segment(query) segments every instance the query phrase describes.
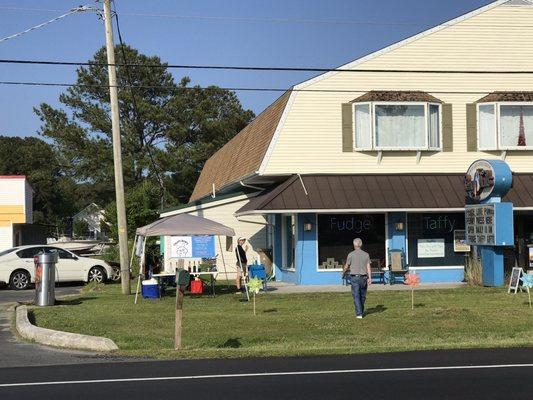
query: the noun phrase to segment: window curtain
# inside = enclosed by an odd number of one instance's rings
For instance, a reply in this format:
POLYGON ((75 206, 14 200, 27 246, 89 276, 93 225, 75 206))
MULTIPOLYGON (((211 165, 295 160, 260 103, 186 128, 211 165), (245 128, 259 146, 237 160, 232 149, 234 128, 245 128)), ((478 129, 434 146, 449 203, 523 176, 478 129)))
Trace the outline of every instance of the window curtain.
POLYGON ((425 127, 426 123, 425 114, 425 107, 422 105, 375 105, 376 121, 376 143, 378 147, 413 148, 425 147, 425 127))
POLYGON ((500 145, 506 147, 518 147, 533 146, 533 106, 525 106, 503 105, 500 108, 500 145))
POLYGON ((358 149, 368 149, 372 148, 371 124, 370 105, 368 104, 356 104, 355 107, 355 147, 358 149))
POLYGON ((479 105, 479 141, 478 148, 482 150, 489 150, 497 148, 496 135, 495 108, 495 105, 490 104, 486 105, 479 105))

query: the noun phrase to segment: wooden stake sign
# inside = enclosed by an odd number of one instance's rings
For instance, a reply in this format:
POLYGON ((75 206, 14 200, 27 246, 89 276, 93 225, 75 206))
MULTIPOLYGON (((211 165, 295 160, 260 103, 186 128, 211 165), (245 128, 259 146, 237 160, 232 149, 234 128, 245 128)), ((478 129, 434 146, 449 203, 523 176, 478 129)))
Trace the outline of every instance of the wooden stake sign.
POLYGON ((181 348, 182 324, 183 304, 185 289, 188 285, 190 281, 190 275, 188 271, 184 270, 178 270, 176 276, 176 296, 175 319, 175 348, 176 350, 181 348))

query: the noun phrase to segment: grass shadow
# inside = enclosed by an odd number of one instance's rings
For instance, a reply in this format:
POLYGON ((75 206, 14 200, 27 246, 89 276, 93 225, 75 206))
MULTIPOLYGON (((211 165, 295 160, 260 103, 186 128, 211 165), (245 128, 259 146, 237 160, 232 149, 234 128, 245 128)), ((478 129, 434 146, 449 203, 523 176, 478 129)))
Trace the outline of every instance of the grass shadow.
POLYGON ((263 313, 274 313, 278 312, 278 309, 274 308, 270 309, 267 309, 263 310, 263 313))
POLYGON ((241 344, 240 338, 229 338, 227 341, 222 344, 216 347, 221 348, 238 348, 242 347, 242 342, 241 344))
POLYGON ((57 300, 56 299, 55 306, 65 306, 80 305, 87 301, 89 301, 97 299, 97 297, 95 296, 85 296, 85 297, 69 299, 57 300))
POLYGON ((418 308, 422 308, 426 306, 424 303, 418 303, 413 305, 415 306, 413 307, 418 308))

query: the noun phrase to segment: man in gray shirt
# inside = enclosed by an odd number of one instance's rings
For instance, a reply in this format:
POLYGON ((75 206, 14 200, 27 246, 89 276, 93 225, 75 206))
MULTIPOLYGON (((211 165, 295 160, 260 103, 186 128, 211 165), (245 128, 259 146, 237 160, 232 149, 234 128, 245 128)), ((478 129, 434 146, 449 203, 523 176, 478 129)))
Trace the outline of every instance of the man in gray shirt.
POLYGON ((353 240, 354 251, 348 254, 346 262, 343 269, 343 275, 349 270, 351 278, 351 290, 354 301, 356 317, 359 318, 363 318, 364 312, 364 305, 366 298, 367 286, 371 284, 371 270, 369 254, 361 250, 362 245, 362 241, 359 237, 353 240))

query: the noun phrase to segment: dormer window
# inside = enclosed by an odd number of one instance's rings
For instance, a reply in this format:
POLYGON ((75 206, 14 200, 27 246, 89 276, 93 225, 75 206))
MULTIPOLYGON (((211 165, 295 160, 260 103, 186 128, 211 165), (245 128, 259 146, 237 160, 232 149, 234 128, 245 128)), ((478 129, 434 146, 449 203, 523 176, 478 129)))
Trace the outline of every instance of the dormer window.
POLYGON ((441 150, 441 101, 423 92, 369 92, 353 101, 353 117, 354 147, 356 151, 408 151, 441 150))
POLYGON ((516 92, 506 93, 498 92, 489 95, 478 101, 477 107, 478 135, 478 150, 485 151, 504 150, 533 150, 533 93, 527 92, 516 92))

